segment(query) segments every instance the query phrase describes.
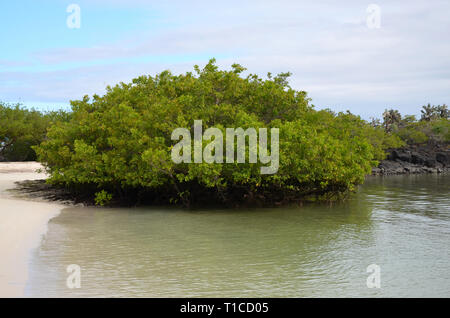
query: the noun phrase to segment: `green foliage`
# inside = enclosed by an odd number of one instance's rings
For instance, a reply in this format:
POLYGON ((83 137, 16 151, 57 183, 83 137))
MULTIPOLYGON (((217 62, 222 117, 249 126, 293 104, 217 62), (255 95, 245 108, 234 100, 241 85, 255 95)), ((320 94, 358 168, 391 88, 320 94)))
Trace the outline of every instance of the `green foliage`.
MULTIPOLYGON (((165 71, 155 76, 141 76, 129 83, 107 88, 107 93, 103 96, 94 95, 92 99, 86 96, 81 100, 71 102, 73 112, 69 121, 56 121, 48 132, 48 138, 35 150, 51 175, 50 182, 70 186, 104 189, 120 197, 139 196, 138 200, 158 196, 173 202, 189 203, 205 199, 227 202, 253 199, 274 202, 296 199, 305 195, 321 196, 325 193, 346 192, 362 181, 373 165, 385 156, 384 149, 401 143, 397 136, 388 136, 381 127, 373 127, 359 117, 348 113, 335 114, 329 111, 316 111, 309 103, 306 92, 293 90, 288 84, 288 72, 264 80, 255 75, 241 76, 245 68, 235 63, 230 71, 219 70, 212 59, 204 68, 194 67, 194 72, 178 75, 165 71), (203 130, 213 126, 224 132, 226 128, 280 128, 280 167, 278 173, 271 175, 260 175, 261 163, 207 164, 175 164, 171 159, 171 149, 176 142, 171 140, 172 130, 181 127, 191 128, 195 120, 203 120, 203 130)), ((100 191, 95 200, 103 203, 106 194, 100 191)))
POLYGON ((40 144, 45 138, 47 127, 57 120, 61 120, 63 112, 56 112, 44 114, 35 110, 28 110, 18 105, 9 105, 0 102, 0 160, 9 161, 28 161, 35 160, 36 156, 35 152, 32 148, 32 146, 40 144))
POLYGON ((450 131, 449 133, 450 122, 447 118, 433 117, 432 119, 428 120, 413 121, 412 119, 408 121, 403 121, 399 129, 394 133, 397 135, 408 144, 440 143, 446 143, 450 142, 450 131))
POLYGON ((450 141, 450 120, 449 120, 445 118, 441 118, 432 122, 430 127, 431 133, 431 137, 435 142, 440 143, 449 143, 450 141))
POLYGON ((407 115, 402 118, 401 114, 396 110, 386 110, 383 114, 383 124, 378 120, 372 119, 371 125, 376 128, 382 125, 386 133, 383 138, 392 139, 386 145, 390 144, 387 148, 395 148, 400 147, 404 144, 444 143, 450 142, 449 129, 449 111, 446 105, 431 106, 429 103, 427 106, 423 106, 421 112, 422 113, 420 121, 417 121, 416 117, 412 115, 407 115), (397 142, 399 137, 400 143, 397 142))
POLYGON ((420 124, 416 123, 412 123, 398 130, 396 134, 403 140, 408 144, 421 144, 426 143, 429 139, 427 135, 422 131, 420 130, 421 126, 420 124))
POLYGON ((109 203, 112 199, 113 195, 104 190, 101 191, 97 192, 95 195, 95 204, 98 205, 103 206, 109 203))

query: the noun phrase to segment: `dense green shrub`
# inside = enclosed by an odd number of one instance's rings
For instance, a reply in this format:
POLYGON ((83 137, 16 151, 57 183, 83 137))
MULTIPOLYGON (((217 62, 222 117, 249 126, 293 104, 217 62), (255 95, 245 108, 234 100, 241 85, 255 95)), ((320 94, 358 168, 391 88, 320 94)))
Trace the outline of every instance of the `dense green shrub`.
POLYGON ((449 143, 450 141, 450 121, 445 118, 437 118, 429 120, 424 120, 412 122, 404 123, 393 133, 397 135, 408 144, 415 144, 436 143, 434 144, 449 143))
POLYGON ((65 119, 67 121, 70 115, 61 111, 59 112, 52 112, 45 114, 35 110, 28 110, 24 108, 19 104, 15 105, 11 105, 0 102, 0 160, 7 161, 27 161, 36 160, 36 154, 32 147, 41 143, 45 138, 47 129, 54 121, 65 119))
POLYGON ((436 106, 429 104, 422 107, 420 120, 417 120, 414 115, 407 115, 403 117, 398 110, 391 109, 387 110, 383 113, 383 123, 376 119, 372 120, 371 125, 375 127, 383 127, 389 137, 398 136, 405 144, 426 144, 424 143, 439 144, 450 142, 450 134, 449 130, 450 124, 449 118, 450 114, 448 108, 445 104, 436 106))
POLYGON ((107 88, 105 96, 94 95, 91 101, 86 95, 82 100, 71 102, 73 113, 69 122, 59 121, 49 129, 48 138, 35 150, 51 175, 49 182, 98 192, 97 199, 104 202, 106 192, 122 198, 136 197, 137 200, 158 199, 187 204, 205 199, 226 202, 252 201, 279 202, 298 199, 305 196, 330 196, 353 189, 355 185, 361 183, 376 161, 384 158, 384 149, 401 144, 397 137, 387 135, 382 128, 372 127, 356 115, 314 110, 305 92, 291 89, 287 84, 288 72, 264 80, 255 75, 241 76, 244 68, 235 63, 230 71, 219 70, 212 59, 203 69, 195 66, 195 72, 176 76, 167 71, 154 76, 142 76, 129 83, 107 88), (209 127, 224 128, 279 128, 280 166, 276 175, 260 175, 261 163, 227 163, 175 164, 171 159, 171 149, 176 142, 171 140, 171 132, 178 127, 191 128, 195 120, 203 120, 203 130, 209 127))
POLYGON ((445 143, 449 143, 450 141, 450 120, 445 118, 441 118, 432 122, 431 127, 432 137, 436 142, 440 143, 444 142, 445 143))
POLYGON ((427 135, 423 131, 418 129, 420 125, 419 123, 413 123, 399 129, 396 133, 398 136, 408 144, 421 144, 426 143, 429 139, 427 135))

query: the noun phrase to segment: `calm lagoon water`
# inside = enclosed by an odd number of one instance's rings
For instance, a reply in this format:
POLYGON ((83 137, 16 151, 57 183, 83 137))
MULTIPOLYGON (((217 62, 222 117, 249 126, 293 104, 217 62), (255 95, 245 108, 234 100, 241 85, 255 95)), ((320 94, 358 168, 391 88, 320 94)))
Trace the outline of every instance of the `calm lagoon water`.
POLYGON ((331 205, 310 205, 294 208, 223 210, 198 210, 194 211, 166 208, 68 208, 49 222, 47 234, 33 254, 29 267, 29 278, 26 288, 26 296, 41 297, 264 297, 450 297, 450 175, 425 175, 421 176, 371 177, 348 202, 331 205), (81 266, 81 289, 70 289, 66 286, 67 268, 71 263, 81 266), (381 288, 368 288, 365 281, 370 274, 365 271, 370 264, 378 264, 381 270, 381 288))

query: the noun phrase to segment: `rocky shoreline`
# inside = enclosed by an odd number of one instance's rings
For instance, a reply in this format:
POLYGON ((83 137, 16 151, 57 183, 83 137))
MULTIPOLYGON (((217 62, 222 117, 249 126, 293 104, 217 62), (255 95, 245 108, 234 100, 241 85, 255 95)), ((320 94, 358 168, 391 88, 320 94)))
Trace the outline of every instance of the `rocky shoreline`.
POLYGON ((450 170, 450 147, 449 143, 444 145, 413 145, 398 149, 390 149, 386 160, 381 161, 378 167, 372 169, 372 175, 389 175, 412 174, 440 173, 449 172, 450 170))

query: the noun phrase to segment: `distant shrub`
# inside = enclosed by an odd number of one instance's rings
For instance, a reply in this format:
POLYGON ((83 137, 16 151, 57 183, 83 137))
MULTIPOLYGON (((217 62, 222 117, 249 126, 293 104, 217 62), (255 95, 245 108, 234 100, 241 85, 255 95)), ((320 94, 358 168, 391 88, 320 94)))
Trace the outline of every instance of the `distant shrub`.
POLYGON ((36 160, 36 154, 32 147, 41 143, 46 137, 47 128, 53 123, 63 120, 68 121, 71 115, 62 111, 45 113, 45 114, 33 109, 29 110, 19 104, 11 105, 0 102, 0 160, 7 161, 31 161, 36 160))
POLYGON ((431 128, 433 136, 434 139, 438 142, 443 142, 447 143, 450 142, 450 121, 447 119, 442 118, 433 122, 432 123, 431 128))
POLYGON ((422 144, 427 142, 429 138, 428 137, 424 132, 417 129, 417 125, 409 125, 409 126, 402 128, 397 131, 397 135, 408 144, 422 144))
POLYGON ((397 135, 408 144, 422 144, 431 142, 432 143, 446 143, 450 142, 449 133, 450 122, 448 119, 440 118, 429 120, 424 120, 413 122, 404 123, 395 133, 397 135))

